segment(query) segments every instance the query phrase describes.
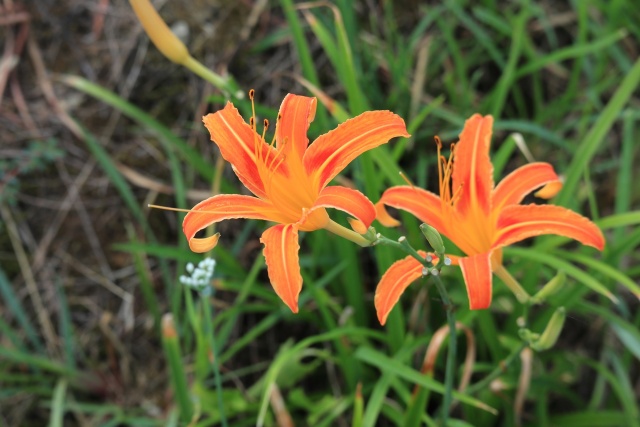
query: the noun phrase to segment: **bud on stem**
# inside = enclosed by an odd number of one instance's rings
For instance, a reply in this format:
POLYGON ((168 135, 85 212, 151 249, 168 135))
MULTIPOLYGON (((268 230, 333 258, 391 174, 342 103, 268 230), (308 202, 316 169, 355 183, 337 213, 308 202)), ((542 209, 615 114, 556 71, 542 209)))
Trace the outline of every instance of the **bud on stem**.
POLYGON ((420 225, 420 229, 430 245, 432 247, 439 258, 444 258, 445 250, 444 244, 441 236, 439 232, 433 227, 425 223, 420 225))
POLYGON ((543 303, 546 299, 554 294, 561 289, 564 284, 566 279, 566 275, 562 272, 558 272, 558 274, 554 277, 537 293, 531 298, 530 302, 533 304, 538 304, 543 303))
POLYGON ((173 62, 179 64, 184 65, 190 55, 186 47, 173 33, 157 12, 149 0, 130 0, 131 5, 148 36, 161 53, 173 62))
POLYGON ((538 340, 532 343, 531 347, 537 351, 544 351, 554 346, 562 330, 566 316, 566 311, 564 307, 560 307, 555 311, 543 333, 538 340))

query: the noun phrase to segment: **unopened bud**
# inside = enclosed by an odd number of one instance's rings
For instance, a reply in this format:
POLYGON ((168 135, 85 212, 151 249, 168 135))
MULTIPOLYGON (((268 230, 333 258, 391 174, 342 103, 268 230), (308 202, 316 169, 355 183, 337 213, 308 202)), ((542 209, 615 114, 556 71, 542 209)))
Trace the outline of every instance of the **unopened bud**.
POLYGON ((433 227, 427 224, 420 225, 420 229, 427 240, 440 259, 444 256, 445 250, 444 244, 441 236, 439 232, 433 227))
POLYGON ((558 272, 558 274, 554 277, 546 284, 544 285, 542 289, 533 296, 530 302, 534 304, 539 304, 544 302, 547 298, 551 296, 561 289, 565 282, 566 278, 564 272, 558 272))
POLYGON ((562 330, 566 316, 566 311, 564 307, 560 307, 555 311, 540 338, 531 345, 532 348, 537 351, 544 351, 554 346, 562 330))
POLYGON ((161 324, 162 326, 162 334, 164 338, 169 339, 173 339, 177 337, 177 334, 173 317, 172 313, 167 313, 163 315, 161 324))
POLYGON ((190 56, 186 46, 173 33, 159 15, 149 0, 130 0, 130 4, 142 25, 145 31, 153 43, 161 52, 165 56, 173 62, 184 65, 184 64, 190 56))

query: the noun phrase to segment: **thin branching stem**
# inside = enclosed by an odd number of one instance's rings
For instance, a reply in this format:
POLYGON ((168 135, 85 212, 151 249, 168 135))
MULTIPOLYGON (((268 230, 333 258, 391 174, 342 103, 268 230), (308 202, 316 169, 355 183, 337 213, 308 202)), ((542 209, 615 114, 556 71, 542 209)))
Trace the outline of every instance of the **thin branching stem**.
MULTIPOLYGON (((453 311, 453 306, 443 283, 439 275, 433 273, 433 278, 445 308, 449 330, 449 338, 448 349, 445 372, 445 392, 443 397, 442 412, 442 425, 446 427, 452 400, 453 384, 455 372, 454 368, 456 353, 456 337, 457 335, 455 317, 453 311)), ((395 241, 380 235, 378 235, 374 244, 378 244, 396 247, 408 254, 420 262, 423 266, 429 270, 434 268, 433 264, 420 255, 409 243, 404 236, 395 241)))

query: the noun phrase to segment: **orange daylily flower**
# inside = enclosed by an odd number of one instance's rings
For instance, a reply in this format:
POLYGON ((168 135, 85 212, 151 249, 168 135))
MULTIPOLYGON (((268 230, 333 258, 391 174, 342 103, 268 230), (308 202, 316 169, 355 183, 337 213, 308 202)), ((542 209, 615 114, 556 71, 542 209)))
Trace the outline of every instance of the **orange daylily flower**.
MULTIPOLYGON (((197 204, 186 216, 183 223, 183 230, 193 252, 205 252, 216 246, 219 235, 203 238, 195 238, 196 233, 214 223, 230 218, 247 218, 271 221, 278 224, 267 229, 261 236, 269 277, 276 293, 294 312, 298 312, 298 298, 302 285, 298 254, 298 231, 315 231, 322 228, 343 236, 355 233, 330 220, 325 208, 335 208, 346 212, 355 218, 357 224, 368 228, 375 218, 374 204, 359 191, 339 186, 326 185, 360 154, 387 142, 393 137, 408 136, 403 119, 387 110, 366 112, 341 124, 335 129, 319 137, 310 146, 307 136, 308 126, 315 116, 316 98, 288 94, 280 107, 273 141, 269 145, 264 138, 269 122, 265 120, 262 136, 256 132, 255 111, 249 125, 244 121, 235 107, 229 102, 223 110, 204 116, 203 121, 226 161, 230 162, 239 180, 257 197, 234 194, 216 195, 197 204)), ((253 102, 253 90, 249 95, 253 102)))
MULTIPOLYGON (((399 225, 386 211, 384 205, 408 211, 449 238, 467 256, 452 259, 461 268, 466 286, 471 309, 483 309, 490 306, 492 295, 492 271, 505 281, 515 281, 502 266, 502 248, 527 238, 545 234, 554 234, 569 237, 600 250, 604 248, 604 238, 599 228, 588 219, 565 208, 551 205, 519 205, 527 194, 542 186, 535 196, 546 198, 553 197, 561 188, 561 182, 550 164, 538 162, 519 167, 494 187, 493 168, 489 155, 493 118, 476 114, 467 120, 458 143, 454 145, 449 159, 440 156, 441 145, 438 139, 440 195, 410 186, 393 187, 385 191, 376 207, 379 221, 388 226, 399 225)), ((421 275, 422 265, 416 260, 409 258, 392 265, 381 280, 377 290, 375 300, 380 320, 384 323, 389 312, 407 286, 421 275)))

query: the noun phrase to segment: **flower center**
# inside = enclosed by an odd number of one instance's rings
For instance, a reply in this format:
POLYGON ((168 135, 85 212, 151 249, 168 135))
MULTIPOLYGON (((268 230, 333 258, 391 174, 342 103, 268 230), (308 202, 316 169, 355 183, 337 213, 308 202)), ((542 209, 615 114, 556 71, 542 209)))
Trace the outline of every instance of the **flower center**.
POLYGON ((276 136, 275 133, 270 143, 266 142, 265 136, 269 127, 269 121, 264 119, 262 134, 258 136, 255 116, 254 91, 250 90, 249 95, 252 105, 252 116, 249 121, 254 133, 254 151, 255 163, 263 183, 268 200, 283 214, 283 223, 293 223, 305 218, 305 224, 314 229, 321 228, 328 220, 326 213, 322 210, 307 212, 314 204, 318 196, 303 166, 302 161, 293 150, 286 149, 289 142, 286 138, 276 144, 276 136))
POLYGON ((437 144, 439 187, 442 216, 447 228, 447 236, 463 251, 469 256, 486 252, 491 249, 492 242, 485 237, 490 235, 492 227, 490 223, 490 219, 483 214, 480 209, 472 208, 463 213, 456 206, 466 187, 469 188, 468 183, 461 182, 455 189, 451 188, 457 145, 452 143, 448 159, 441 154, 442 146, 441 140, 436 135, 435 139, 437 144))

